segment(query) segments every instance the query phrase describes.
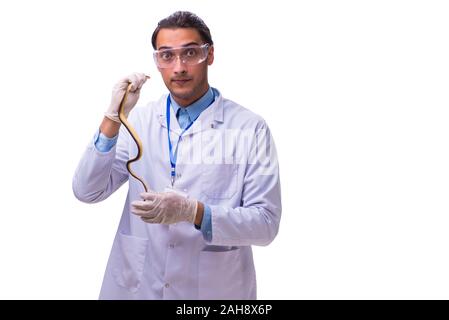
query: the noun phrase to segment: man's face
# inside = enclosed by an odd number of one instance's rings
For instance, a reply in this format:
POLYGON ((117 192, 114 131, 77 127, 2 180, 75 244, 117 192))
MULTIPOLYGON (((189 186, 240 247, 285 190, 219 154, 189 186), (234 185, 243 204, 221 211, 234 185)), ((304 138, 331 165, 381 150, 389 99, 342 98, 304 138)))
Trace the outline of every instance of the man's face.
MULTIPOLYGON (((206 60, 196 65, 188 65, 176 57, 174 64, 168 68, 158 68, 162 76, 164 82, 168 89, 175 99, 177 103, 182 106, 186 106, 197 100, 205 93, 208 88, 207 67, 213 63, 213 47, 210 47, 206 60)), ((175 29, 161 29, 158 34, 156 40, 156 46, 157 50, 204 44, 198 31, 192 28, 177 28, 175 29)))

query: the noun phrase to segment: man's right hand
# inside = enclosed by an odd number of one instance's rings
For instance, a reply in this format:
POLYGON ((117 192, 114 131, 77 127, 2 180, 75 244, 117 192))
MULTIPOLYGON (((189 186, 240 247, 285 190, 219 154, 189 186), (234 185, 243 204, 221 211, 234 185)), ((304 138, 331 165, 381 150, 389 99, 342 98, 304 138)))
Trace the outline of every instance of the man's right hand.
POLYGON ((127 100, 124 106, 124 113, 127 117, 132 108, 135 106, 139 98, 141 88, 145 82, 150 77, 142 73, 134 73, 121 79, 113 88, 111 103, 108 109, 105 113, 106 117, 116 122, 120 123, 119 119, 118 114, 119 107, 129 83, 133 84, 128 95, 127 100))

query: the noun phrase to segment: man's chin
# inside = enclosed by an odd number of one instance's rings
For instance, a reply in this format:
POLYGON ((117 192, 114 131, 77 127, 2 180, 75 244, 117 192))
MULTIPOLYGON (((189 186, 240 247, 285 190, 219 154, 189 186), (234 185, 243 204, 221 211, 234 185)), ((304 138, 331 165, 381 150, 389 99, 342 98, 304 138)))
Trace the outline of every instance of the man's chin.
POLYGON ((186 100, 190 99, 193 95, 193 91, 191 90, 175 88, 171 88, 170 92, 174 97, 179 99, 186 100))

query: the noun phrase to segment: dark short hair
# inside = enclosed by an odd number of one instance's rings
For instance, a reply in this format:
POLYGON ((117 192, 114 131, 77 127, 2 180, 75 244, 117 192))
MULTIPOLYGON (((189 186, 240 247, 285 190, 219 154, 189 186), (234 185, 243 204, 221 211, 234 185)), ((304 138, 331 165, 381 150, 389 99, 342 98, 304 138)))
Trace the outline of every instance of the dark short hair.
POLYGON ((166 18, 162 19, 158 24, 154 31, 151 39, 153 48, 156 49, 156 39, 158 34, 161 29, 166 28, 172 29, 179 28, 191 28, 196 29, 199 33, 203 41, 208 44, 213 45, 211 34, 209 29, 202 19, 196 15, 190 12, 186 11, 177 11, 166 18))

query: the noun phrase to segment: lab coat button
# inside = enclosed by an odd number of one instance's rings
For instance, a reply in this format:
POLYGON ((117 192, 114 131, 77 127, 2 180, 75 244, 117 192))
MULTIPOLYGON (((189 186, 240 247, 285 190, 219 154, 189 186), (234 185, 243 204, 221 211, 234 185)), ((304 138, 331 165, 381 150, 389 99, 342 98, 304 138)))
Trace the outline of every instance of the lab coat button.
POLYGON ((170 284, 169 286, 169 283, 166 283, 165 286, 165 288, 169 288, 170 284))

